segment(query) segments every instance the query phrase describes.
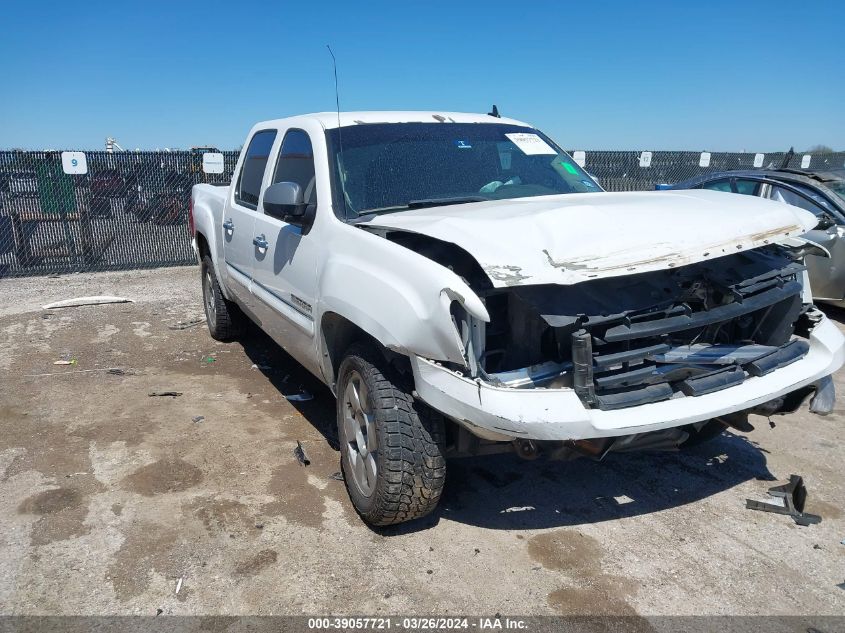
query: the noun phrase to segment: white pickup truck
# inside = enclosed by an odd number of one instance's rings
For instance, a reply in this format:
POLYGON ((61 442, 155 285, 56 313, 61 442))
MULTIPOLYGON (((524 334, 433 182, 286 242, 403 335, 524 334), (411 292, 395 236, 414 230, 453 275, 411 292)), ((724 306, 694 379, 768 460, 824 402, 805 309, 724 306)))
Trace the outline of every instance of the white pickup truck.
POLYGON ((191 215, 209 329, 214 339, 231 340, 246 315, 335 393, 342 468, 350 498, 363 519, 373 525, 397 523, 425 515, 436 506, 444 484, 447 456, 513 450, 523 457, 603 456, 612 451, 676 449, 713 437, 729 426, 748 431, 748 413, 776 414, 794 411, 811 395, 811 410, 824 415, 834 407, 831 374, 843 364, 843 336, 813 304, 802 257, 814 247, 798 237, 817 223, 812 214, 782 203, 704 190, 609 194, 547 136, 524 122, 484 115, 437 112, 359 112, 314 114, 258 123, 249 133, 230 187, 193 186, 191 215))

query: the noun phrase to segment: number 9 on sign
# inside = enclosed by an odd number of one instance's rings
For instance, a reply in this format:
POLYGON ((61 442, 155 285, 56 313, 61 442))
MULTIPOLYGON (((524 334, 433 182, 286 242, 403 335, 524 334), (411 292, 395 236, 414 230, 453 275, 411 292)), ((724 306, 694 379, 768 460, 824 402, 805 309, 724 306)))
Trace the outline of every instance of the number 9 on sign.
POLYGON ((63 171, 68 174, 78 175, 87 173, 87 162, 85 153, 76 151, 70 152, 65 151, 61 155, 63 171))

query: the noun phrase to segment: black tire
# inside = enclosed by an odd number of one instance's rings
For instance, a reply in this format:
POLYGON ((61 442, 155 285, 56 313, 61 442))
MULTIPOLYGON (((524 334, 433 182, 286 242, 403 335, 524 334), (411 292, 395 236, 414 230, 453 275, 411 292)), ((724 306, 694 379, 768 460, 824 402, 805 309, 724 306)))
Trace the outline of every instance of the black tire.
POLYGON ((720 436, 729 426, 718 419, 712 419, 696 430, 694 426, 690 425, 685 426, 684 429, 690 436, 678 446, 683 449, 691 448, 712 440, 720 436))
POLYGON ((220 288, 213 264, 210 255, 204 255, 201 262, 201 280, 203 292, 203 301, 208 328, 212 339, 225 342, 233 340, 240 334, 242 327, 243 315, 237 305, 225 299, 220 288))
POLYGON ((342 469, 348 493, 355 509, 366 523, 373 526, 386 526, 420 518, 432 512, 438 504, 445 482, 446 462, 441 449, 444 439, 444 422, 442 417, 420 403, 415 403, 409 389, 401 386, 402 382, 377 352, 364 345, 356 344, 348 350, 339 368, 338 377, 337 417, 342 469), (346 414, 351 410, 347 402, 347 387, 356 381, 366 389, 364 398, 369 409, 368 417, 377 439, 377 447, 371 449, 376 469, 369 495, 357 480, 352 463, 362 455, 348 436, 346 414))

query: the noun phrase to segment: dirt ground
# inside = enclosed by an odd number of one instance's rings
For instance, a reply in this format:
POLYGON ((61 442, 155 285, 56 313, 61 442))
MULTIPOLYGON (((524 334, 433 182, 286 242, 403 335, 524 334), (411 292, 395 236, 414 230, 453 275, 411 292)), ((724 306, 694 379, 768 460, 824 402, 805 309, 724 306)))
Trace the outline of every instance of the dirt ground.
MULTIPOLYGON (((175 330, 173 326, 202 316, 197 269, 177 269, 0 281, 0 612, 8 614, 194 614, 619 614, 760 614, 845 615, 845 517, 844 404, 825 419, 801 412, 776 419, 754 418, 756 430, 746 435, 729 433, 691 452, 615 455, 602 462, 525 462, 509 455, 450 462, 446 490, 439 512, 422 522, 376 532, 366 527, 353 512, 342 482, 331 478, 339 469, 332 395, 256 330, 234 344, 212 341, 204 325, 175 330), (788 517, 745 510, 745 498, 764 499, 767 488, 793 473, 804 475, 810 492, 808 510, 823 516, 822 524, 800 528, 788 517), (45 311, 40 306, 51 300, 94 294, 116 294, 135 299, 133 303, 45 311), (299 440, 312 462, 302 467, 292 453, 299 440), (314 400, 293 403, 284 396, 308 392, 314 400), (149 396, 162 391, 181 392, 180 396, 149 396)), ((836 379, 842 395, 845 372, 836 379)))

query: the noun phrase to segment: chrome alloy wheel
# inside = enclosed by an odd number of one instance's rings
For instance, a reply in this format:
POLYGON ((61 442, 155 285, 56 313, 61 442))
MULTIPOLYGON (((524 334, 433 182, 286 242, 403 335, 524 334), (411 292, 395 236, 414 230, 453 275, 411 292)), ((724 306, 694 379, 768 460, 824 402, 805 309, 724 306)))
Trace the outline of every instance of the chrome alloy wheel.
POLYGON ((359 372, 352 370, 349 375, 343 395, 343 427, 347 448, 345 458, 355 484, 364 496, 371 496, 376 486, 377 466, 377 436, 374 417, 369 404, 367 388, 359 372))
POLYGON ((206 316, 212 329, 216 324, 216 306, 214 285, 214 281, 212 276, 213 272, 210 268, 206 268, 206 269, 203 281, 203 290, 206 316))

